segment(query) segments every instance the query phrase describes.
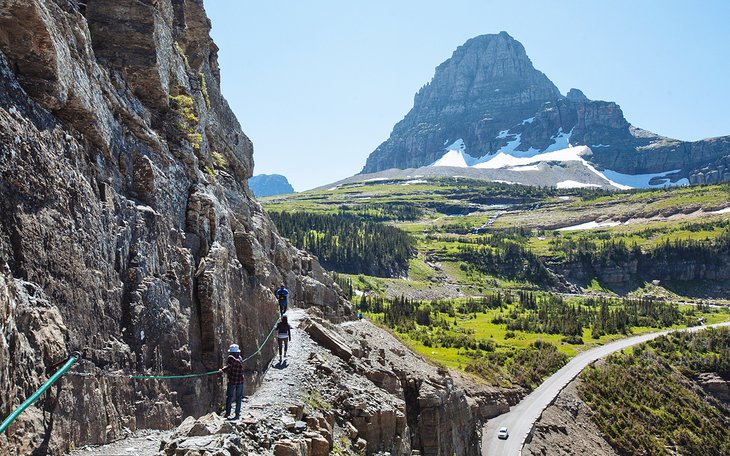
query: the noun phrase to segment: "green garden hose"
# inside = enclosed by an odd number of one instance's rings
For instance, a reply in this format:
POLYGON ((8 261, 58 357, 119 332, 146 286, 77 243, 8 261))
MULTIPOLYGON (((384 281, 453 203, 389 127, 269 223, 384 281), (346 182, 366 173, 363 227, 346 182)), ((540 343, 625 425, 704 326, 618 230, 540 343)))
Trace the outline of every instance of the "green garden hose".
POLYGON ((73 352, 63 366, 55 373, 30 397, 24 402, 0 424, 0 433, 4 432, 15 419, 29 406, 59 379, 81 356, 79 352, 73 352))

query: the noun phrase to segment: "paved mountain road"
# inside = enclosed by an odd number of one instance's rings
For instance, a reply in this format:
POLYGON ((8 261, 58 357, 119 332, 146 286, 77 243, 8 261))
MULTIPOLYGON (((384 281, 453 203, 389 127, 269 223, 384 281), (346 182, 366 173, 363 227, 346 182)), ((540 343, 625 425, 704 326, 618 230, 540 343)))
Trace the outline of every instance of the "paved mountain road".
POLYGON ((668 333, 678 331, 696 331, 705 329, 709 327, 730 326, 730 322, 675 330, 669 330, 636 336, 612 342, 605 345, 593 348, 578 355, 562 368, 546 380, 542 384, 507 413, 489 420, 482 430, 482 455, 489 456, 520 455, 523 444, 534 424, 539 418, 546 407, 551 404, 563 388, 591 363, 610 354, 668 333), (507 426, 510 434, 508 440, 499 440, 497 436, 498 428, 507 426))

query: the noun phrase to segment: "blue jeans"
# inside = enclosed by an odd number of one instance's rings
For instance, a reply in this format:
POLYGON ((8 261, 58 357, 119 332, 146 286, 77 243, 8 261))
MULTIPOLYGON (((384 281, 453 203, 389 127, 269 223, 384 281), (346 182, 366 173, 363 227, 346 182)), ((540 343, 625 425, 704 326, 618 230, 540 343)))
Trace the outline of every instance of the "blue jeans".
POLYGON ((243 383, 239 384, 230 384, 230 382, 227 386, 226 397, 226 416, 227 418, 230 414, 232 406, 232 401, 235 395, 236 404, 235 415, 237 417, 241 416, 240 415, 241 404, 243 396, 243 383))
POLYGON ((287 312, 288 304, 287 302, 281 302, 279 303, 280 309, 280 314, 282 315, 287 312))

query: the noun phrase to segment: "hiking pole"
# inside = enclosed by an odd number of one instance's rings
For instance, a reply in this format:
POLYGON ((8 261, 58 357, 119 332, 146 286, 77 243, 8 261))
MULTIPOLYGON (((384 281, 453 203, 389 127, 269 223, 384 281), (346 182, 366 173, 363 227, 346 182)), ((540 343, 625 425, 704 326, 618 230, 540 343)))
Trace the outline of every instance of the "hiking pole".
POLYGON ((57 381, 82 355, 78 352, 73 352, 63 366, 55 373, 30 397, 24 402, 0 424, 0 433, 4 432, 15 419, 41 395, 57 381))

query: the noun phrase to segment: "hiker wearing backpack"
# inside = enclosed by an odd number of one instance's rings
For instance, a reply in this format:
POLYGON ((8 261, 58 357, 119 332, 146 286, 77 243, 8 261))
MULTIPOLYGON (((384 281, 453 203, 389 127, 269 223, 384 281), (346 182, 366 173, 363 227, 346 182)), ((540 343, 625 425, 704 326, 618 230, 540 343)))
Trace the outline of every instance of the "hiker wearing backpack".
POLYGON ((277 337, 279 356, 279 363, 283 362, 282 361, 282 347, 283 349, 283 356, 287 357, 288 342, 291 341, 291 327, 288 322, 288 318, 285 314, 281 319, 277 326, 277 337))
POLYGON ((225 418, 237 421, 240 417, 241 404, 243 396, 244 380, 244 366, 239 347, 237 344, 232 344, 229 349, 229 353, 226 364, 223 368, 219 369, 220 372, 226 372, 228 377, 226 396, 226 401, 225 418), (234 397, 236 401, 235 416, 230 419, 230 414, 234 397))
POLYGON ((275 294, 279 303, 280 310, 280 314, 283 315, 286 313, 288 306, 288 296, 289 292, 286 288, 284 284, 282 283, 279 289, 275 291, 275 294))

